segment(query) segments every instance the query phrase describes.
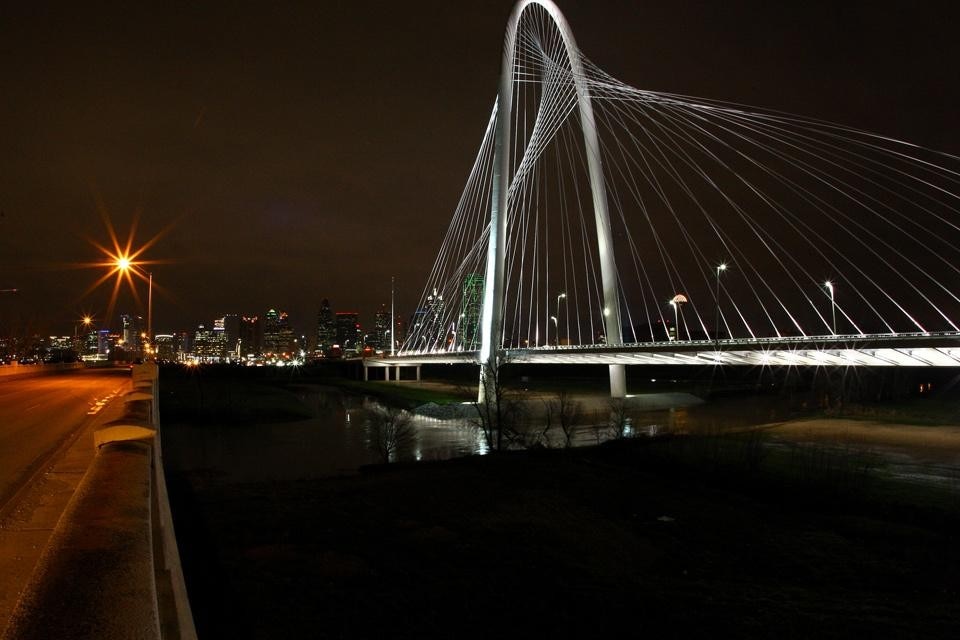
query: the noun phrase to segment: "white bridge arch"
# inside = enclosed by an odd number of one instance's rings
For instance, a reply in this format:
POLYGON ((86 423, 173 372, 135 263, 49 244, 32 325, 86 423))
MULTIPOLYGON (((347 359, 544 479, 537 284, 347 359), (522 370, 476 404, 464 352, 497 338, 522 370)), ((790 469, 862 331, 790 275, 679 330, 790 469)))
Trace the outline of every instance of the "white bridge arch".
POLYGON ((368 367, 465 361, 480 365, 480 401, 488 400, 489 380, 503 363, 594 364, 609 366, 611 396, 625 395, 624 365, 662 364, 772 366, 957 366, 960 342, 960 157, 843 125, 737 104, 635 88, 614 78, 582 56, 564 17, 552 0, 520 0, 508 19, 497 98, 465 187, 396 357, 366 359, 368 367))
MULTIPOLYGON (((622 336, 617 275, 600 150, 589 90, 584 78, 581 56, 568 22, 552 0, 520 0, 508 19, 497 104, 489 241, 480 331, 481 337, 480 357, 481 365, 479 400, 484 402, 489 391, 486 381, 498 366, 502 332, 508 201, 511 181, 511 166, 510 147, 517 32, 526 10, 535 5, 541 7, 552 20, 562 39, 575 87, 580 115, 594 211, 604 304, 603 317, 606 345, 621 345, 622 336)), ((611 396, 624 397, 626 393, 624 365, 610 364, 611 396)))

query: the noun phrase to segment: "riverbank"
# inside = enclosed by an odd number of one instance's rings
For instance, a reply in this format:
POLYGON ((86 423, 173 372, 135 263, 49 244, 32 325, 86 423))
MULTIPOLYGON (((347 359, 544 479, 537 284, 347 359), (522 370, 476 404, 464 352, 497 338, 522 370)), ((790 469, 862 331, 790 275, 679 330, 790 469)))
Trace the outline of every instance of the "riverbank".
MULTIPOLYGON (((365 637, 606 636, 622 631, 680 636, 798 637, 851 635, 949 637, 960 621, 958 579, 959 485, 949 473, 932 482, 901 481, 884 455, 940 448, 944 457, 955 451, 956 426, 921 427, 829 419, 806 407, 807 397, 754 396, 662 409, 673 390, 643 397, 630 415, 639 432, 662 434, 573 449, 519 451, 438 462, 355 468, 371 458, 365 443, 365 399, 297 376, 252 378, 201 372, 163 383, 164 405, 184 423, 165 432, 168 478, 192 602, 202 637, 365 637)), ((430 450, 465 455, 458 448, 426 446, 451 423, 418 420, 416 445, 401 460, 428 456, 430 450)), ((380 383, 391 394, 408 387, 434 394, 455 394, 458 384, 380 383)), ((602 418, 613 414, 603 390, 582 390, 577 399, 595 401, 602 418)), ((530 404, 552 395, 550 389, 519 388, 530 404)), ((479 435, 467 424, 458 438, 479 435)))
POLYGON ((674 437, 617 441, 605 446, 568 450, 518 452, 442 462, 369 467, 359 476, 317 480, 229 484, 201 471, 179 475, 175 489, 177 523, 187 557, 191 596, 201 634, 207 637, 374 637, 609 636, 628 628, 630 634, 661 633, 676 637, 812 637, 952 637, 960 621, 959 501, 955 493, 893 482, 862 468, 860 458, 842 459, 821 451, 800 449, 752 464, 752 438, 674 437))

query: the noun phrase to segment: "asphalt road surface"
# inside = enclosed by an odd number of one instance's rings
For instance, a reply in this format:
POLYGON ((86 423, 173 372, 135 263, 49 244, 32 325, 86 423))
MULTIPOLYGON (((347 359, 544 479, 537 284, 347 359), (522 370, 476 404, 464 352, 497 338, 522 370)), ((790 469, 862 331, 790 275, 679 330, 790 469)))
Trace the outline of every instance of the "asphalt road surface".
POLYGON ((130 372, 126 369, 80 369, 46 372, 39 368, 36 373, 0 377, 0 512, 37 471, 45 466, 61 447, 93 420, 109 400, 129 382, 130 372))

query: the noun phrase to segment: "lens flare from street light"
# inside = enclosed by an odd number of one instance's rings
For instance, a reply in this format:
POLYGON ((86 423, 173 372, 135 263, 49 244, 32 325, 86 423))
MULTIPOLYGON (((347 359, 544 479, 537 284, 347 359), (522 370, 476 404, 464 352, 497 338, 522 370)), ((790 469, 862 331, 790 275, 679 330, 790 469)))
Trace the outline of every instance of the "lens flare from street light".
POLYGON ((139 247, 133 246, 138 224, 138 216, 133 219, 126 242, 122 243, 102 203, 98 203, 102 219, 108 233, 112 249, 92 239, 87 240, 100 251, 105 259, 98 262, 88 263, 82 266, 108 269, 105 273, 84 292, 82 296, 87 296, 107 281, 116 276, 106 314, 108 321, 112 316, 122 284, 125 280, 137 306, 143 307, 135 282, 134 277, 144 282, 148 281, 148 273, 142 268, 150 265, 166 263, 168 261, 146 260, 142 258, 143 254, 171 229, 175 223, 170 224, 139 247))

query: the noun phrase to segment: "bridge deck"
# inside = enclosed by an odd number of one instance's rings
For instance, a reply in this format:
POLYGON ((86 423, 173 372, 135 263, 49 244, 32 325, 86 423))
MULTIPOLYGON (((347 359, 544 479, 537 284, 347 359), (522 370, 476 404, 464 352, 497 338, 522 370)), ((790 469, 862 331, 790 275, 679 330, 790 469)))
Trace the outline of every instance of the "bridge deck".
MULTIPOLYGON (((637 343, 617 345, 544 346, 531 348, 504 349, 502 353, 512 363, 572 364, 677 365, 816 366, 868 366, 941 367, 960 366, 960 332, 938 332, 934 333, 918 333, 812 336, 637 343)), ((479 363, 479 351, 435 351, 431 352, 404 352, 392 357, 382 356, 364 359, 365 365, 375 367, 432 364, 479 363)))

